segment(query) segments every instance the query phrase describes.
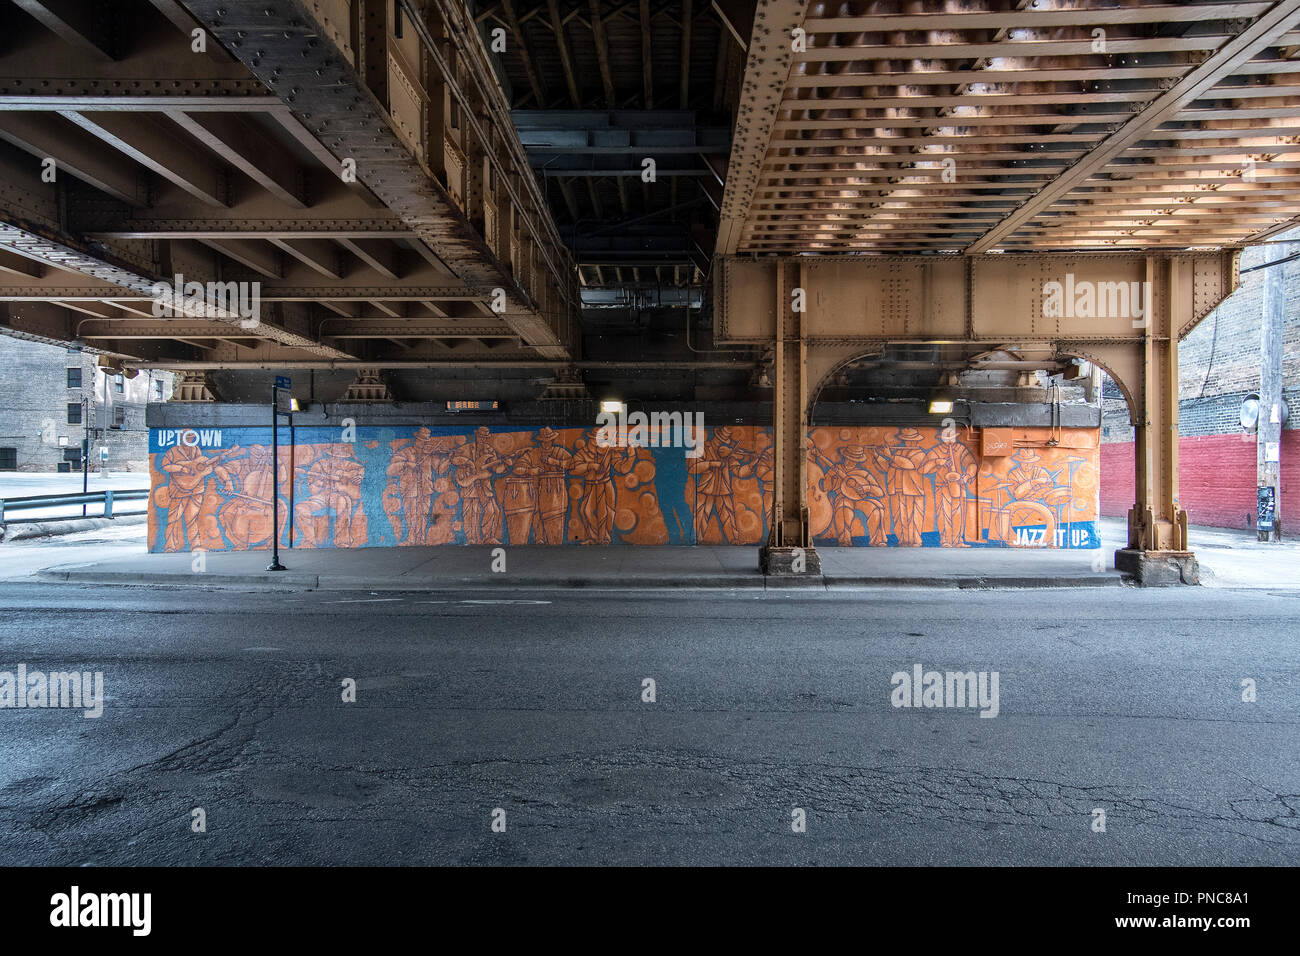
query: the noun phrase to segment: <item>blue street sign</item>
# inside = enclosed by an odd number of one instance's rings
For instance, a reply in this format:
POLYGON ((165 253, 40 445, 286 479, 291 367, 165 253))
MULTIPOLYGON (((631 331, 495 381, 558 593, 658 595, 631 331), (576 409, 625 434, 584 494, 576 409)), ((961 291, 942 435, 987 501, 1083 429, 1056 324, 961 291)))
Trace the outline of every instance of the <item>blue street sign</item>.
POLYGON ((282 389, 289 389, 291 386, 291 378, 286 376, 275 376, 275 388, 282 389))

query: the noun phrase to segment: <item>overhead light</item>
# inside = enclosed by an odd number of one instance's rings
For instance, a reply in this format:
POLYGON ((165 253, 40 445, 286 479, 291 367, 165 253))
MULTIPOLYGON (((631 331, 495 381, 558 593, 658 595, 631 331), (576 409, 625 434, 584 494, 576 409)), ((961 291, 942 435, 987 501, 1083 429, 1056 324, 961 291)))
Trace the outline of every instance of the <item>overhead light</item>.
POLYGON ((954 407, 954 401, 945 399, 935 399, 930 402, 929 407, 929 413, 933 415, 940 414, 948 414, 952 412, 954 407))
POLYGON ((618 415, 623 413, 626 407, 624 403, 618 400, 602 400, 600 404, 601 413, 618 415))

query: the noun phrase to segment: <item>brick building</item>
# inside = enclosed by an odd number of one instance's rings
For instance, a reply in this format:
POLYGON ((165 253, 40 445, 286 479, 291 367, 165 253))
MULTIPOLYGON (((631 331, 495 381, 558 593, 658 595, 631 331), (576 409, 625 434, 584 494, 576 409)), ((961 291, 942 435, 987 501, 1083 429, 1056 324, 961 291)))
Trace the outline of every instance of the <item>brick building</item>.
POLYGON ((78 349, 0 335, 0 470, 32 472, 64 470, 81 471, 82 438, 90 438, 90 469, 96 472, 101 468, 101 449, 107 448, 106 468, 111 471, 147 471, 148 432, 145 426, 145 405, 170 398, 173 376, 167 372, 142 372, 130 378, 98 367, 96 355, 78 349))
MULTIPOLYGON (((1261 337, 1265 270, 1245 271, 1264 262, 1268 249, 1254 246, 1242 252, 1240 289, 1203 320, 1180 345, 1179 459, 1180 501, 1192 524, 1241 529, 1253 529, 1256 505, 1256 435, 1243 431, 1239 418, 1243 399, 1260 389, 1261 337)), ((1283 396, 1292 413, 1282 432, 1281 517, 1300 512, 1300 434, 1297 413, 1300 408, 1300 264, 1300 260, 1271 267, 1283 271, 1285 294, 1283 342, 1283 396)), ((1124 517, 1133 503, 1133 431, 1125 402, 1112 381, 1105 379, 1103 390, 1101 514, 1124 517)), ((1300 252, 1300 240, 1283 248, 1282 257, 1300 252)))

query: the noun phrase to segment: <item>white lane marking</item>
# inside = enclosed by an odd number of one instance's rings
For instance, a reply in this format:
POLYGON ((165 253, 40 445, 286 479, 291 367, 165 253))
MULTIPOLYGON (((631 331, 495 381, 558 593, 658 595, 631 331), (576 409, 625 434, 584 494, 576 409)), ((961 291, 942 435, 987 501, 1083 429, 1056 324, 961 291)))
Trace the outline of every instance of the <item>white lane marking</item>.
POLYGON ((404 599, 398 598, 388 599, 376 598, 370 598, 366 599, 348 599, 325 602, 326 603, 382 603, 399 602, 404 599))
POLYGON ((487 605, 548 605, 553 602, 546 600, 526 600, 500 599, 498 600, 463 600, 458 603, 464 604, 487 605))

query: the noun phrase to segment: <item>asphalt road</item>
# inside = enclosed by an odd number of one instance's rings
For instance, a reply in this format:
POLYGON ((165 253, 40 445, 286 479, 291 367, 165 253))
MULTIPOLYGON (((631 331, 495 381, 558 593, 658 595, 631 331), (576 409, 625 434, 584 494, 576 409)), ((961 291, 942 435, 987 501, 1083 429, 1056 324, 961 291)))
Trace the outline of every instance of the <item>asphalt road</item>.
POLYGON ((891 864, 1295 864, 1300 861, 1300 593, 1171 590, 945 592, 877 590, 858 594, 620 594, 556 591, 426 594, 265 593, 0 584, 0 669, 103 671, 106 693, 102 718, 71 710, 0 709, 0 864, 681 864, 686 863, 891 864), (914 666, 999 673, 999 713, 983 719, 974 708, 894 708, 890 676, 914 666), (1256 681, 1258 700, 1242 702, 1244 678, 1256 681), (193 808, 206 812, 206 832, 192 832, 193 808), (795 807, 806 812, 806 833, 791 829, 795 807), (356 703, 341 700, 346 678, 356 680, 356 703), (656 702, 643 701, 644 679, 655 681, 656 702), (505 833, 491 828, 495 809, 504 810, 505 833), (1096 833, 1094 810, 1104 810, 1106 831, 1096 833))

